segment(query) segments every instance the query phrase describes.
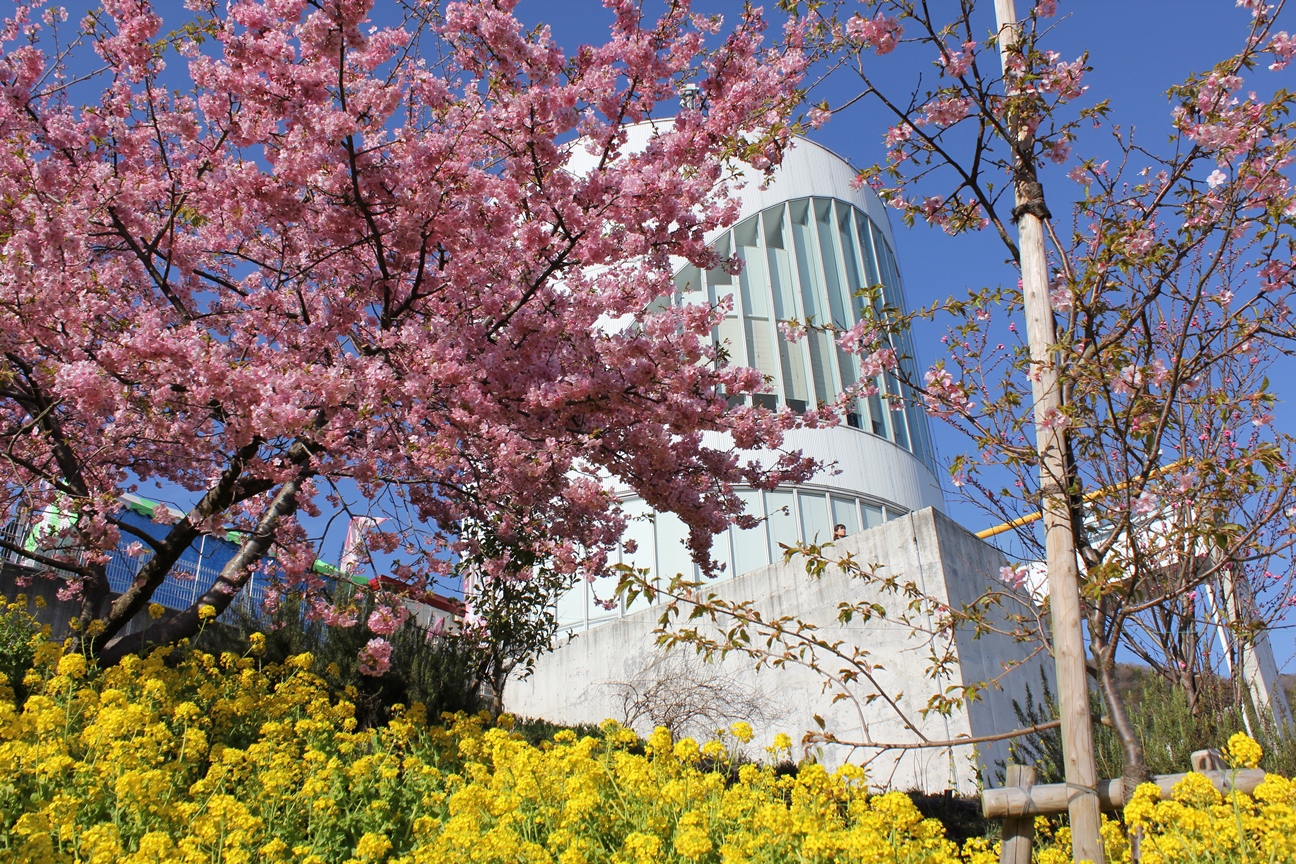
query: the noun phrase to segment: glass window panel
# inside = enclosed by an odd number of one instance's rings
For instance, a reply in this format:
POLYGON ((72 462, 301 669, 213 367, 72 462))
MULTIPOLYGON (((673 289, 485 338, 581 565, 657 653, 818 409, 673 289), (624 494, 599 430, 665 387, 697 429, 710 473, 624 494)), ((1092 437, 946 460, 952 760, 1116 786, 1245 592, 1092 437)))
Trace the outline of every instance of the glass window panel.
POLYGON ((693 572, 692 558, 687 547, 688 529, 677 515, 668 513, 657 513, 657 547, 658 573, 665 581, 679 574, 691 579, 693 572))
POLYGON ((911 449, 918 458, 925 463, 927 462, 925 442, 922 432, 920 413, 914 405, 907 405, 905 412, 911 437, 911 449))
POLYGON ((556 605, 556 615, 559 628, 565 630, 573 629, 578 630, 585 628, 585 620, 587 583, 581 580, 569 591, 560 597, 556 605))
POLYGON ((846 327, 854 323, 854 317, 848 312, 852 307, 852 295, 867 282, 856 253, 852 227, 854 209, 839 202, 837 206, 838 213, 837 226, 837 240, 843 256, 845 276, 838 292, 830 292, 829 301, 834 321, 846 327))
POLYGON ((763 318, 769 318, 768 281, 765 263, 759 251, 752 247, 739 246, 739 255, 745 263, 739 275, 743 307, 742 315, 763 318))
POLYGON ((781 204, 761 212, 761 217, 765 232, 765 244, 767 249, 785 249, 783 226, 783 216, 785 205, 781 204))
MULTIPOLYGON (((887 413, 884 409, 880 395, 874 394, 868 398, 871 429, 873 433, 882 437, 889 437, 887 429, 887 413)), ((875 384, 879 384, 879 379, 874 379, 875 384)))
POLYGON ((774 296, 774 317, 781 321, 788 321, 797 317, 796 294, 797 288, 792 269, 792 256, 784 243, 783 232, 783 205, 766 210, 760 217, 765 223, 765 252, 767 261, 771 292, 774 296))
POLYGON ((739 317, 733 316, 728 316, 721 321, 716 330, 716 341, 718 347, 723 348, 731 365, 748 365, 742 337, 742 330, 739 317))
POLYGON ((802 352, 799 345, 790 343, 779 337, 778 342, 785 394, 789 402, 800 402, 803 408, 809 397, 802 352))
MULTIPOLYGON (((720 267, 707 271, 706 278, 709 286, 725 286, 732 285, 733 276, 720 267)), ((725 233, 713 245, 722 262, 730 256, 731 242, 731 234, 725 233)))
POLYGON ((675 288, 680 297, 680 302, 684 304, 698 304, 705 301, 704 288, 701 271, 695 266, 690 264, 685 266, 675 277, 675 288))
POLYGON ((776 360, 774 354, 774 340, 767 320, 746 318, 744 322, 748 348, 747 364, 760 371, 763 375, 773 378, 776 374, 776 360))
POLYGON ((882 274, 882 280, 885 285, 885 296, 888 303, 894 306, 904 306, 903 294, 893 253, 882 238, 878 229, 874 228, 876 233, 875 242, 879 266, 882 274))
MULTIPOLYGON (((733 542, 734 561, 731 571, 735 576, 770 564, 767 523, 761 521, 756 527, 744 530, 734 527, 730 529, 733 542)), ((747 513, 758 519, 763 519, 764 511, 760 492, 755 490, 740 490, 735 492, 743 502, 747 513)))
POLYGON ((869 529, 877 527, 884 523, 884 517, 883 508, 879 506, 869 504, 865 504, 862 509, 864 513, 865 528, 869 529))
POLYGON ((905 515, 908 511, 890 506, 885 508, 886 520, 890 521, 905 515))
POLYGON ((832 525, 829 520, 829 515, 826 496, 822 494, 801 492, 798 497, 800 503, 803 532, 806 542, 820 544, 832 541, 832 525))
MULTIPOLYGON (((907 433, 903 402, 894 402, 888 399, 886 404, 889 410, 891 424, 895 441, 902 447, 909 449, 909 437, 907 433)), ((888 372, 886 377, 888 393, 898 394, 902 392, 896 378, 888 372)))
MULTIPOLYGON (((798 274, 803 298, 820 296, 823 292, 822 279, 817 253, 818 246, 811 230, 809 204, 808 199, 790 203, 789 212, 798 274)), ((808 305, 806 309, 817 308, 813 305, 808 305)))
POLYGON ((818 240, 825 282, 811 286, 803 285, 803 302, 808 316, 812 316, 817 323, 823 323, 828 314, 827 298, 840 293, 841 284, 838 258, 833 227, 832 201, 823 199, 814 199, 818 240))
POLYGON ((812 373, 815 390, 815 397, 818 402, 828 402, 838 392, 832 377, 831 365, 833 354, 833 344, 829 334, 815 331, 807 334, 806 342, 810 352, 812 373))
POLYGON ((783 561, 783 551, 780 544, 794 546, 799 542, 794 495, 789 491, 765 492, 768 517, 768 536, 771 561, 778 562, 783 561))
POLYGON ((839 524, 844 525, 848 535, 854 534, 860 531, 859 509, 857 499, 853 498, 844 498, 834 494, 831 498, 832 519, 834 528, 839 524))
POLYGON ((871 222, 864 214, 857 212, 856 217, 857 236, 859 240, 865 272, 866 287, 870 287, 880 283, 875 257, 871 222))
MULTIPOLYGON (((655 576, 656 570, 654 531, 654 520, 651 510, 645 502, 633 499, 622 506, 627 518, 627 526, 623 536, 621 552, 621 562, 636 569, 646 569, 655 576), (635 551, 629 552, 626 546, 633 546, 635 551)), ((634 610, 647 607, 648 603, 641 596, 633 606, 634 610)), ((594 607, 591 601, 591 611, 599 617, 606 615, 605 610, 594 607)), ((600 599, 607 600, 608 589, 598 585, 600 599)))
POLYGON ((597 577, 594 582, 586 585, 587 593, 587 614, 590 625, 618 618, 621 614, 616 589, 620 576, 609 575, 597 577), (612 603, 612 608, 605 608, 604 603, 612 603))

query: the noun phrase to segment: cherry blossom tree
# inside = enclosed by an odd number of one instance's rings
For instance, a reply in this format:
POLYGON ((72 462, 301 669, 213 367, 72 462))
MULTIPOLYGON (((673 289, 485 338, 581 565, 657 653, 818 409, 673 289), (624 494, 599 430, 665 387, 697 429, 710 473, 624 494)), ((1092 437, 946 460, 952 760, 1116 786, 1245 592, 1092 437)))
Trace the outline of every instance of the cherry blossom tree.
MULTIPOLYGON (((1239 52, 1169 91, 1173 136, 1165 153, 1155 152, 1133 128, 1113 122, 1107 104, 1086 94, 1087 57, 1065 58, 1046 48, 1056 1, 1035 2, 1012 43, 1003 44, 986 12, 969 1, 944 9, 898 0, 831 17, 812 9, 832 52, 863 86, 858 96, 890 113, 886 160, 860 173, 909 225, 922 221, 953 234, 981 230, 995 234, 1015 263, 1023 260, 1011 224, 1029 216, 1043 221, 1052 271, 1050 345, 1042 362, 1018 332, 1025 305, 1021 286, 980 290, 933 304, 917 316, 952 319, 936 363, 911 385, 929 412, 965 432, 972 449, 951 461, 953 484, 1007 521, 1016 520, 1027 555, 1043 558, 1042 540, 1029 518, 1056 489, 1066 496, 1072 540, 1080 558, 1090 665, 1123 748, 1128 781, 1148 776, 1142 750, 1116 685, 1114 664, 1126 644, 1183 682, 1201 671, 1202 640, 1177 640, 1203 618, 1201 591, 1242 581, 1287 596, 1266 565, 1292 546, 1292 438, 1272 428, 1274 401, 1265 373, 1277 353, 1291 350, 1296 198, 1288 177, 1296 130, 1288 116, 1295 97, 1281 89, 1267 96, 1245 90, 1248 75, 1284 69, 1293 55, 1291 38, 1274 25, 1282 6, 1242 0, 1251 18, 1239 52), (903 49, 924 54, 935 64, 935 83, 902 95, 879 84, 877 56, 903 49), (1059 378, 1062 403, 1039 418, 1031 390, 1043 367, 1059 378), (1042 469, 1035 424, 1062 441, 1061 475, 1042 469), (1075 201, 1070 231, 1055 227, 1053 210, 1075 201), (1050 170, 1068 188, 1046 197, 1043 179, 1050 170), (1103 157, 1078 155, 1081 144, 1103 157)), ((864 322, 839 334, 839 345, 862 356, 864 365, 894 369, 895 337, 914 320, 870 290, 864 322)), ((1264 624, 1252 614, 1232 624, 1243 632, 1264 624)), ((875 390, 865 379, 841 403, 875 390)), ((814 115, 821 121, 835 112, 823 103, 814 115)))
MULTIPOLYGON (((405 515, 368 534, 369 551, 400 554, 397 581, 424 589, 449 574, 452 556, 475 556, 488 579, 524 553, 573 579, 601 571, 625 524, 609 490, 613 478, 688 522, 694 559, 707 567, 710 538, 742 511, 733 483, 763 486, 804 476, 811 466, 792 452, 767 469, 740 459, 737 448, 780 448, 787 417, 727 405, 726 396, 760 388, 758 374, 717 364, 709 334, 723 311, 672 308, 670 257, 717 266, 703 235, 737 217, 727 165, 774 166, 794 129, 787 120, 804 63, 794 27, 772 48, 754 11, 729 29, 672 1, 654 21, 630 0, 606 0, 615 17, 608 42, 564 54, 546 29, 524 30, 507 0, 399 4, 384 11, 400 20, 371 23, 367 0, 189 2, 186 17, 166 23, 146 0, 110 0, 78 25, 40 2, 19 2, 0 31, 0 351, 1 503, 8 512, 57 510, 67 522, 33 549, 3 540, 4 550, 70 574, 84 641, 107 664, 142 646, 181 639, 228 605, 268 554, 286 590, 312 590, 318 549, 299 516, 341 506, 344 486, 405 515), (128 638, 122 635, 186 548, 205 532, 240 530, 240 549, 205 596, 128 638), (121 495, 156 481, 189 491, 193 507, 168 519, 160 540, 122 519, 121 495), (110 598, 105 568, 110 551, 130 540, 152 554, 124 593, 110 598), (659 115, 675 117, 642 152, 625 152, 623 126, 659 115), (488 523, 500 549, 487 549, 457 526, 488 523), (578 174, 567 169, 572 148, 584 148, 593 167, 578 174), (729 433, 725 446, 702 443, 711 431, 729 433), (680 110, 683 87, 696 95, 680 110)), ((370 645, 369 662, 381 665, 386 647, 370 645)))

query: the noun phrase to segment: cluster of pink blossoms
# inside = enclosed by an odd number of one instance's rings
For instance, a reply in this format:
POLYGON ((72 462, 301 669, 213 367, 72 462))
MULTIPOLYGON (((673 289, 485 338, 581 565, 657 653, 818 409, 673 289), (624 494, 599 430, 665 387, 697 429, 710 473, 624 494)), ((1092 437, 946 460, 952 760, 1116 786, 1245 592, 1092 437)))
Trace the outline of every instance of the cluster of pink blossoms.
POLYGON ((359 671, 366 676, 377 677, 383 675, 389 670, 392 651, 392 645, 383 638, 375 638, 368 641, 359 654, 359 671))
POLYGON ((369 616, 366 623, 369 629, 378 636, 386 637, 392 635, 405 623, 409 615, 408 609, 403 605, 392 606, 379 606, 369 616))
POLYGON ((951 52, 947 55, 943 54, 939 60, 945 74, 952 78, 960 78, 967 74, 975 58, 974 51, 977 42, 968 41, 963 43, 960 50, 951 52))
POLYGON ((1268 48, 1274 55, 1274 61, 1268 68, 1273 71, 1284 70, 1296 54, 1296 41, 1284 30, 1272 37, 1268 48))
POLYGON ((949 372, 942 367, 933 367, 926 372, 924 378, 925 390, 924 401, 928 414, 943 419, 949 419, 956 416, 969 414, 975 406, 970 400, 963 387, 955 383, 949 372))
POLYGON ((873 48, 878 55, 884 55, 894 50, 904 29, 896 19, 880 15, 869 19, 856 14, 848 20, 845 26, 846 35, 849 40, 860 45, 873 48))
POLYGON ((921 113, 916 122, 918 126, 931 125, 943 127, 951 126, 966 118, 971 112, 973 103, 969 98, 956 95, 944 95, 930 101, 922 107, 921 113))

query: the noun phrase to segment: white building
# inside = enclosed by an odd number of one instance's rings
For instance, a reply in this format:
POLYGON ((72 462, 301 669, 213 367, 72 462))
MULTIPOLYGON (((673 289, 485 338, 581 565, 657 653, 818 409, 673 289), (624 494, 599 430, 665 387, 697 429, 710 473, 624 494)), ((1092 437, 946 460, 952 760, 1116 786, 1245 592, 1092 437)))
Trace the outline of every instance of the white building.
MULTIPOLYGON (((755 174, 740 193, 742 208, 738 223, 710 238, 723 258, 734 254, 744 262, 740 275, 685 266, 676 275, 676 303, 714 303, 729 294, 734 307, 713 338, 727 345, 733 363, 754 367, 772 379, 768 391, 754 398, 771 409, 786 405, 798 411, 830 400, 859 378, 858 359, 838 348, 829 334, 816 331, 791 344, 778 331, 778 321, 808 318, 847 329, 859 320, 859 288, 881 284, 888 303, 904 308, 904 295, 884 205, 868 187, 853 188, 854 170, 836 154, 806 139, 798 139, 766 189, 755 174)), ((883 394, 899 393, 900 383, 889 377, 878 382, 880 395, 859 402, 843 427, 791 432, 787 445, 834 467, 806 483, 769 492, 740 488, 747 512, 764 521, 746 532, 733 528, 715 539, 713 555, 731 577, 782 560, 781 544, 830 539, 834 525, 843 524, 849 535, 926 506, 944 511, 927 417, 913 407, 891 411, 883 394)), ((622 552, 620 562, 668 576, 696 572, 685 544, 688 529, 674 514, 657 514, 627 489, 620 498, 631 521, 626 536, 637 548, 633 554, 622 552)), ((559 604, 558 615, 564 629, 581 630, 635 611, 621 606, 608 610, 599 604, 613 595, 614 578, 581 586, 559 604)), ((653 123, 630 126, 628 150, 653 135, 653 123)), ((906 340, 898 352, 912 359, 914 350, 906 340)))
MULTIPOLYGON (((759 749, 783 731, 797 741, 818 730, 818 718, 842 740, 879 742, 948 741, 1009 731, 1017 725, 1012 706, 1027 684, 1039 685, 1040 659, 1005 635, 964 626, 944 633, 930 620, 913 625, 899 621, 908 600, 833 571, 811 580, 799 562, 784 563, 780 544, 830 540, 836 523, 849 533, 834 549, 896 576, 938 604, 957 609, 994 587, 1005 557, 946 518, 926 416, 910 407, 892 411, 883 395, 856 403, 845 426, 792 432, 785 444, 832 466, 808 482, 771 491, 738 490, 759 526, 717 536, 712 555, 726 566, 716 593, 729 600, 754 602, 767 620, 784 615, 812 623, 824 636, 867 651, 871 684, 847 686, 847 698, 834 701, 821 673, 795 663, 758 672, 740 651, 711 666, 664 657, 654 637, 660 612, 642 599, 608 609, 599 603, 615 597, 615 576, 584 584, 559 601, 560 645, 538 660, 532 676, 509 683, 504 704, 514 713, 568 723, 592 723, 611 716, 649 733, 664 702, 730 702, 729 706, 702 705, 687 733, 708 735, 718 718, 750 711, 759 749), (981 697, 950 716, 923 712, 933 695, 994 681, 981 697), (889 618, 840 622, 838 605, 847 598, 891 607, 889 618), (929 672, 935 652, 956 658, 949 675, 933 681, 929 672)), ((768 187, 755 178, 742 190, 739 222, 710 239, 722 256, 737 255, 745 263, 739 276, 685 266, 676 275, 676 303, 712 303, 731 295, 734 309, 713 337, 728 346, 733 362, 755 367, 771 379, 768 391, 753 397, 766 406, 802 409, 832 399, 860 375, 857 360, 820 332, 791 344, 779 334, 778 321, 809 318, 849 329, 859 318, 859 288, 881 284, 889 304, 906 305, 885 210, 869 188, 853 189, 854 171, 840 157, 809 141, 797 140, 768 187)), ((883 787, 973 790, 977 773, 1008 754, 1003 742, 978 749, 964 745, 865 753, 872 782, 883 787)), ((625 540, 635 540, 634 554, 621 550, 621 561, 663 577, 696 572, 685 544, 687 530, 674 514, 654 513, 627 488, 620 497, 631 519, 625 540)), ((861 755, 829 744, 818 755, 830 764, 861 755)), ((630 147, 652 135, 651 123, 630 127, 630 147)), ((881 394, 902 394, 896 379, 877 381, 881 394)), ((897 352, 913 359, 913 347, 905 341, 897 352)), ((839 671, 830 657, 823 668, 839 671)))

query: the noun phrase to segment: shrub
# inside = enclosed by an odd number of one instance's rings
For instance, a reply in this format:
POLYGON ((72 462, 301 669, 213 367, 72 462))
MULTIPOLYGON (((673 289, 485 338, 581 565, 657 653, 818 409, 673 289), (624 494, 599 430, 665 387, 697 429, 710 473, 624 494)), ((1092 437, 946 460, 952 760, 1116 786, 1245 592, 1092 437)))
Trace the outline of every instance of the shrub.
POLYGON ((262 655, 266 661, 278 663, 295 654, 309 653, 316 659, 316 668, 333 695, 344 695, 356 707, 356 719, 361 729, 381 725, 390 718, 392 705, 422 703, 431 717, 460 712, 473 713, 486 706, 480 695, 484 654, 479 646, 454 634, 432 637, 416 624, 413 615, 388 639, 393 647, 390 668, 379 677, 361 674, 359 657, 361 650, 375 635, 365 623, 377 605, 375 593, 338 582, 329 599, 334 608, 350 610, 357 620, 351 627, 332 626, 306 619, 300 597, 288 595, 271 616, 240 613, 235 633, 209 628, 197 641, 199 648, 245 652, 251 647, 253 635, 259 633, 266 644, 262 655))
MULTIPOLYGON (((1191 752, 1214 747, 1233 734, 1247 730, 1241 707, 1235 702, 1229 681, 1205 679, 1194 711, 1182 690, 1140 667, 1122 667, 1123 678, 1127 681, 1126 704, 1141 742, 1150 771, 1155 774, 1181 773, 1189 769, 1191 752)), ((1060 731, 1054 729, 1018 738, 1009 745, 1010 761, 1036 766, 1041 784, 1064 781, 1060 731)), ((1038 701, 1033 688, 1027 686, 1023 700, 1013 702, 1018 722, 1027 727, 1058 718, 1057 706, 1046 677, 1041 673, 1038 701)), ((1277 733, 1265 717, 1261 731, 1268 748, 1261 768, 1286 776, 1296 775, 1296 739, 1277 733)), ((1109 727, 1095 725, 1095 753, 1100 778, 1120 777, 1124 765, 1119 739, 1109 727)), ((1091 693, 1093 714, 1100 715, 1102 704, 1097 693, 1091 693)), ((996 785, 1003 782, 1003 765, 998 765, 992 778, 996 785)))
POLYGON ((27 604, 25 595, 20 595, 12 602, 7 604, 0 597, 0 671, 14 689, 13 697, 20 706, 24 700, 25 694, 22 682, 27 671, 31 668, 41 633, 41 627, 34 617, 27 612, 27 604))

